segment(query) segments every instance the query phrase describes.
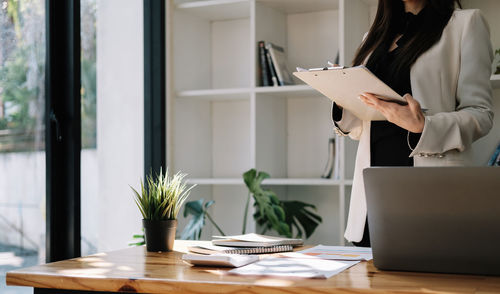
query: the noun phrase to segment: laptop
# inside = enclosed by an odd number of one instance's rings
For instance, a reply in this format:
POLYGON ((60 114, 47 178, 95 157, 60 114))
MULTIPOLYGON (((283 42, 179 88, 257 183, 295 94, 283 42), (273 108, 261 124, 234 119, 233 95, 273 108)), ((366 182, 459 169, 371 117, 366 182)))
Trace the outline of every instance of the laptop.
POLYGON ((374 167, 363 170, 366 194, 370 237, 375 266, 380 269, 387 270, 490 275, 500 275, 500 167, 374 167))

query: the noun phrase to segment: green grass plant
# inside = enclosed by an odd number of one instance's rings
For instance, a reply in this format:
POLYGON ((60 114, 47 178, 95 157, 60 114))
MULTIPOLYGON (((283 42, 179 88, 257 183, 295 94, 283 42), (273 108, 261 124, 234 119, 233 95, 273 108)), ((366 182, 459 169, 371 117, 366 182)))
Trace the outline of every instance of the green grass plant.
POLYGON ((142 215, 145 220, 172 220, 176 219, 182 205, 188 197, 191 190, 195 185, 188 187, 184 180, 187 175, 179 172, 170 177, 168 168, 163 175, 162 170, 154 177, 151 173, 146 176, 146 183, 145 185, 141 179, 140 186, 140 194, 138 191, 131 187, 134 193, 134 199, 142 215))

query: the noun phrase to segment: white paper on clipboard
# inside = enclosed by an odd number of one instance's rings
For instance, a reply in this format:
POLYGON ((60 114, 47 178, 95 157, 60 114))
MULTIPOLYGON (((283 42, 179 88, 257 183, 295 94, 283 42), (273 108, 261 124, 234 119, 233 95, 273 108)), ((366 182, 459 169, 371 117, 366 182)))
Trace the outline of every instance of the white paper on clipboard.
POLYGON ((406 100, 379 79, 364 66, 355 66, 357 67, 332 69, 327 70, 294 72, 293 74, 310 86, 352 113, 362 120, 387 120, 381 113, 362 102, 358 97, 363 93, 368 92, 386 100, 393 101, 402 104, 406 104, 406 100))

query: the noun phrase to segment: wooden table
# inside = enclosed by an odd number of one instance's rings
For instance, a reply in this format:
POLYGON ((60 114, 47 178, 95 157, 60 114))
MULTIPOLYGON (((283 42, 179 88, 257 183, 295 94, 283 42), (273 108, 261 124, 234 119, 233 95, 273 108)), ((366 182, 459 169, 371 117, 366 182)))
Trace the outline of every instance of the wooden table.
POLYGON ((46 293, 86 293, 90 291, 105 292, 172 293, 269 293, 273 294, 308 293, 453 293, 500 293, 500 277, 492 277, 404 272, 390 272, 377 270, 371 262, 363 262, 327 280, 265 277, 245 277, 226 274, 228 269, 191 266, 181 260, 187 241, 176 241, 174 251, 169 253, 147 253, 144 247, 135 247, 47 264, 9 272, 6 277, 7 285, 12 285, 34 287, 37 294, 46 293), (62 291, 53 289, 66 289, 72 291, 62 291))

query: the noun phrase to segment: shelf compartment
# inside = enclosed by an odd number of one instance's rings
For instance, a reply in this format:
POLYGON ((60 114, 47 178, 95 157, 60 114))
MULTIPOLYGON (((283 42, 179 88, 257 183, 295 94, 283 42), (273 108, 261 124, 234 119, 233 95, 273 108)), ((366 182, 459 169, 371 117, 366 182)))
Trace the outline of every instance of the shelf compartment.
POLYGON ((251 67, 249 58, 251 50, 250 48, 251 30, 249 13, 250 9, 250 1, 198 1, 196 2, 189 2, 176 6, 173 15, 172 25, 168 27, 172 32, 171 45, 173 49, 171 53, 171 68, 169 72, 173 73, 173 88, 177 91, 212 89, 247 88, 251 86, 251 67), (231 13, 233 6, 245 11, 245 13, 231 13), (230 15, 230 17, 212 17, 211 13, 218 13, 222 15, 230 15))
MULTIPOLYGON (((266 41, 284 48, 285 52, 288 71, 292 72, 296 67, 309 68, 324 66, 329 61, 334 62, 339 51, 339 18, 338 1, 322 0, 310 0, 306 1, 300 0, 281 1, 277 0, 262 0, 255 3, 255 42, 266 41)), ((259 70, 260 66, 257 58, 255 79, 257 85, 261 85, 259 70)), ((302 85, 301 80, 293 78, 295 84, 302 85)))
MULTIPOLYGON (((213 216, 220 227, 226 234, 233 234, 240 233, 242 224, 246 200, 249 191, 243 186, 237 186, 233 185, 227 186, 217 186, 199 185, 192 190, 187 201, 195 201, 201 199, 205 201, 215 201, 214 205, 208 208, 209 214, 213 216)), ((220 232, 213 226, 211 222, 207 222, 202 231, 202 240, 210 240, 213 235, 220 235, 220 232)), ((255 232, 255 223, 253 219, 253 206, 249 212, 247 218, 247 232, 255 232)), ((192 218, 192 216, 184 217, 183 213, 179 213, 178 220, 179 233, 192 218)))
POLYGON ((328 159, 328 146, 329 138, 334 136, 333 128, 330 115, 331 102, 325 98, 314 98, 302 97, 298 98, 285 96, 268 99, 268 94, 262 94, 256 95, 256 144, 256 169, 268 172, 274 178, 310 178, 315 179, 320 178, 328 159))
POLYGON ((287 14, 304 13, 315 12, 327 10, 337 10, 339 6, 339 0, 306 0, 308 1, 300 0, 258 0, 258 2, 275 9, 283 12, 287 14))
POLYGON ((322 217, 323 221, 316 229, 313 235, 306 242, 316 244, 341 244, 344 227, 343 223, 340 221, 344 214, 340 212, 343 202, 339 186, 328 186, 324 185, 320 186, 300 185, 295 186, 273 186, 269 188, 277 194, 280 199, 290 201, 300 201, 314 205, 316 208, 315 212, 322 217))
POLYGON ((177 9, 194 15, 202 19, 213 21, 220 21, 238 19, 245 18, 249 18, 250 14, 250 0, 210 0, 208 1, 202 1, 188 2, 177 5, 177 9))
POLYGON ((227 178, 238 177, 252 166, 250 151, 250 121, 249 100, 212 101, 185 99, 187 100, 178 99, 173 102, 174 107, 171 139, 172 157, 171 166, 175 171, 179 170, 194 178, 227 178))
POLYGON ((214 101, 229 100, 240 100, 249 99, 252 92, 251 88, 231 88, 227 89, 215 89, 195 90, 179 91, 176 96, 179 99, 197 99, 214 101))

